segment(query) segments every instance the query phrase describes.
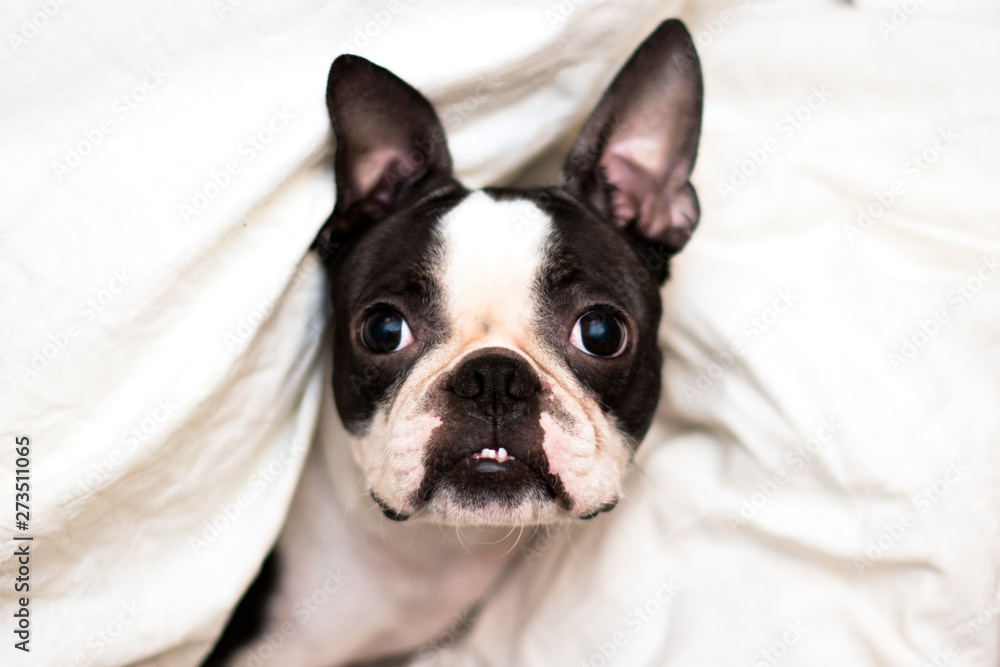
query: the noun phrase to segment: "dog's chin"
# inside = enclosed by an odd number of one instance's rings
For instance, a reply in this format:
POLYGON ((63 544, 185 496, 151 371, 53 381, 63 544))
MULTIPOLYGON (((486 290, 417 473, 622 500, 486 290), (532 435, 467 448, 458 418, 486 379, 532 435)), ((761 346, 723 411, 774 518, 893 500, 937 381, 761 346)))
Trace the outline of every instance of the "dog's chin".
POLYGON ((550 499, 532 495, 525 496, 516 501, 506 498, 502 500, 469 495, 465 492, 451 489, 443 489, 420 511, 413 518, 447 525, 485 527, 509 527, 546 524, 568 521, 572 518, 568 512, 550 499))

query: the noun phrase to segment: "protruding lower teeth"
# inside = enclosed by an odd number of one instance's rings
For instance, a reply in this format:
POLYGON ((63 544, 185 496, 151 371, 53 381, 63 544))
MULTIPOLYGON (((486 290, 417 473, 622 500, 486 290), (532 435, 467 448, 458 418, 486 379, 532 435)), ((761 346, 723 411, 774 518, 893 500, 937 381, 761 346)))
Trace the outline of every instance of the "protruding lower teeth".
POLYGON ((505 449, 501 447, 496 450, 485 448, 480 452, 472 455, 472 458, 477 459, 491 459, 499 462, 503 462, 507 460, 514 460, 515 457, 509 455, 505 449))

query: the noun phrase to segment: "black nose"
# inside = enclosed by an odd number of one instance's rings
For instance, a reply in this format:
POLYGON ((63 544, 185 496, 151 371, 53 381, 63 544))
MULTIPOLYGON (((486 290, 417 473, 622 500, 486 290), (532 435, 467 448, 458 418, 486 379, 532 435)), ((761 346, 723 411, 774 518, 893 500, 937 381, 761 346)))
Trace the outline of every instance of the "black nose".
POLYGON ((528 399, 538 392, 539 384, 536 375, 525 363, 506 355, 489 353, 471 359, 462 364, 455 376, 451 391, 464 399, 463 406, 467 413, 474 417, 491 420, 499 424, 519 417, 525 413, 528 399))

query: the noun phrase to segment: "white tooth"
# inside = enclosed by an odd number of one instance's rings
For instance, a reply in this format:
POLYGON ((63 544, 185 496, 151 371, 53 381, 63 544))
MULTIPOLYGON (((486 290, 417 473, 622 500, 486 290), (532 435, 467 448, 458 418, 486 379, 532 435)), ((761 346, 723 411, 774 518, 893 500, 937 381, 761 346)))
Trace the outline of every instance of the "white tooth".
POLYGON ((507 458, 507 453, 505 449, 501 447, 501 448, 498 449, 497 453, 499 460, 503 460, 507 458))

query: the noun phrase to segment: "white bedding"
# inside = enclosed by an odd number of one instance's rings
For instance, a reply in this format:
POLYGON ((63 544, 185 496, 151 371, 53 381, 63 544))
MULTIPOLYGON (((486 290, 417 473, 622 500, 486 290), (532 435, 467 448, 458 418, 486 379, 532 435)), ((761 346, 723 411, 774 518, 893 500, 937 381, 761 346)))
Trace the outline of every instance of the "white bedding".
POLYGON ((0 165, 1 416, 0 665, 195 665, 205 654, 280 528, 321 401, 316 355, 323 324, 323 275, 307 247, 333 205, 323 90, 330 61, 347 49, 383 64, 428 94, 445 120, 458 173, 471 185, 545 178, 615 70, 662 17, 684 17, 699 45, 706 81, 705 123, 695 182, 702 200, 702 222, 664 291, 665 396, 618 509, 596 520, 544 536, 466 637, 423 652, 429 662, 465 665, 996 665, 1000 659, 1000 33, 1000 10, 988 2, 765 0, 618 3, 607 0, 450 3, 397 0, 369 3, 150 2, 134 6, 19 0, 7 4, 3 22, 0 165), (15 534, 30 535, 30 654, 15 649, 15 534), (30 529, 14 529, 14 438, 31 437, 30 529))

